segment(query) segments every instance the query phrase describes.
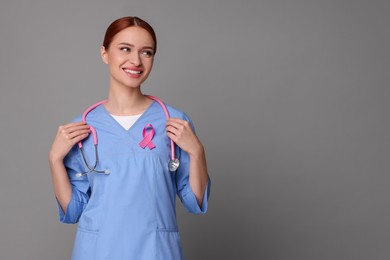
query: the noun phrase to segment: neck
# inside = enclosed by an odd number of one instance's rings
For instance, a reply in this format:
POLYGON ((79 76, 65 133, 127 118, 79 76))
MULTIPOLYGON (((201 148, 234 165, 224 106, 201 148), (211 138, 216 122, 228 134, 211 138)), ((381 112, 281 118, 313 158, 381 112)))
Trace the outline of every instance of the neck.
POLYGON ((142 94, 140 88, 128 88, 124 90, 119 91, 113 88, 110 88, 109 93, 105 107, 110 114, 117 115, 135 115, 143 113, 147 108, 153 101, 147 97, 142 94))

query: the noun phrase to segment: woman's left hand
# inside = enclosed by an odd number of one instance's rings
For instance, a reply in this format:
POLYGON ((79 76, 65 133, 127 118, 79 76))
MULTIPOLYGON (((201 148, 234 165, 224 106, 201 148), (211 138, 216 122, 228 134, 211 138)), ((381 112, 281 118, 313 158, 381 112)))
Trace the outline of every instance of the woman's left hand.
POLYGON ((189 154, 195 155, 201 151, 202 147, 201 143, 193 131, 189 122, 178 118, 168 118, 166 125, 166 129, 168 137, 172 139, 178 146, 189 154))

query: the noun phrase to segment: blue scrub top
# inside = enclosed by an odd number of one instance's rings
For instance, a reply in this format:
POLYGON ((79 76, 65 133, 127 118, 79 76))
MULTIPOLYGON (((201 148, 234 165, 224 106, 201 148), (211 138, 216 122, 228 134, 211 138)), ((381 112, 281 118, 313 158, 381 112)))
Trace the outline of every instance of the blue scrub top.
MULTIPOLYGON (((189 159, 188 154, 176 146, 176 157, 180 157, 180 166, 176 172, 172 173, 168 170, 168 162, 170 158, 170 140, 165 132, 166 118, 163 110, 158 102, 154 101, 129 130, 125 130, 108 112, 102 104, 90 112, 86 119, 87 123, 95 128, 98 136, 99 163, 95 169, 100 170, 109 169, 110 175, 91 173, 78 178, 75 173, 88 171, 83 161, 79 149, 76 144, 64 159, 64 163, 72 186, 72 197, 65 213, 59 206, 60 221, 64 223, 75 223, 79 222, 73 251, 72 260, 118 260, 122 259, 149 260, 181 260, 183 256, 176 218, 175 198, 177 194, 187 211, 196 214, 204 214, 207 209, 210 187, 209 179, 201 208, 198 204, 189 184, 189 159), (143 140, 142 131, 147 124, 152 124, 155 131, 153 142, 157 146, 153 149, 139 147, 139 143, 143 140)), ((95 155, 92 134, 82 142, 86 157, 90 165, 95 165, 95 155)), ((184 113, 167 105, 171 117, 177 117, 192 122, 184 113)), ((73 121, 82 121, 80 116, 73 121)))

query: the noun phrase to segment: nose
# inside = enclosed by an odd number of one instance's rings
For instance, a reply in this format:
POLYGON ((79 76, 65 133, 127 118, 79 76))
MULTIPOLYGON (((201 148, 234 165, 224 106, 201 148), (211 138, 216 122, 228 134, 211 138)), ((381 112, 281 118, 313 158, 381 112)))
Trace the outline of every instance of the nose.
POLYGON ((130 63, 134 65, 134 66, 138 66, 141 65, 141 60, 139 54, 139 53, 134 51, 134 52, 131 53, 129 59, 130 63))

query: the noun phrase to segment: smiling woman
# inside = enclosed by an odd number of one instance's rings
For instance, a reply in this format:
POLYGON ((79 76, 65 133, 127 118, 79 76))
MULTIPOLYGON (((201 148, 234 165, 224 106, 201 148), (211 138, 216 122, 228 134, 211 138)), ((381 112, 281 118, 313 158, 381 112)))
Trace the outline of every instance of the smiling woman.
POLYGON ((124 17, 113 22, 108 28, 100 51, 103 62, 108 65, 110 74, 108 98, 92 106, 80 117, 76 117, 71 123, 60 126, 49 153, 49 159, 55 195, 59 206, 60 221, 66 223, 79 223, 72 259, 133 259, 142 260, 159 259, 163 260, 182 259, 183 257, 176 219, 176 193, 187 210, 195 214, 204 214, 207 209, 210 185, 203 145, 193 131, 193 124, 186 114, 164 103, 153 96, 145 95, 141 92, 141 85, 151 72, 156 51, 156 38, 153 28, 147 23, 138 17, 124 17), (175 163, 167 165, 169 160, 175 163), (99 146, 97 140, 99 134, 99 146))
POLYGON ((115 89, 123 87, 129 87, 137 88, 145 81, 152 69, 154 54, 154 41, 149 32, 139 27, 132 26, 122 30, 115 35, 108 48, 101 46, 101 55, 104 62, 109 65, 111 79, 110 86, 115 89))

